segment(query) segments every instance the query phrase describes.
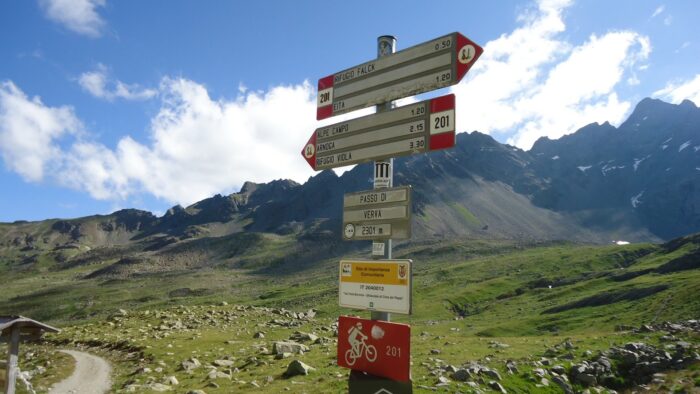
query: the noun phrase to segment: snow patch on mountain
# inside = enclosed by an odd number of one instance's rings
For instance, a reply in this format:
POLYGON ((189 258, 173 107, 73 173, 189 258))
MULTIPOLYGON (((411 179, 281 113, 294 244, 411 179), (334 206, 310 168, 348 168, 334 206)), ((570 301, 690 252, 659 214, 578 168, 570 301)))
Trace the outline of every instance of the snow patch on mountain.
POLYGON ((650 155, 648 155, 640 159, 635 158, 634 161, 633 167, 635 172, 636 172, 639 166, 642 162, 652 156, 650 155))
POLYGON ((630 199, 631 204, 633 208, 637 208, 642 202, 640 199, 644 193, 645 191, 646 190, 642 190, 640 193, 630 199))
POLYGON ((662 142, 662 145, 665 144, 669 143, 673 138, 674 137, 671 137, 666 140, 667 141, 662 142))
POLYGON ((661 148, 663 150, 664 150, 669 146, 667 145, 662 145, 661 148))
POLYGON ((585 173, 586 171, 587 170, 591 168, 593 166, 589 165, 587 166, 580 166, 576 167, 582 172, 585 173))
POLYGON ((616 166, 611 166, 607 164, 601 169, 601 172, 605 177, 608 172, 618 169, 624 169, 625 167, 624 165, 616 166))
POLYGON ((630 244, 630 242, 622 240, 616 240, 618 241, 613 241, 614 244, 619 245, 626 245, 630 244))
POLYGON ((690 146, 691 141, 689 140, 687 141, 681 145, 680 146, 678 152, 680 152, 689 146, 690 146))
POLYGON ((558 160, 560 157, 557 155, 554 156, 550 159, 554 160, 558 160))

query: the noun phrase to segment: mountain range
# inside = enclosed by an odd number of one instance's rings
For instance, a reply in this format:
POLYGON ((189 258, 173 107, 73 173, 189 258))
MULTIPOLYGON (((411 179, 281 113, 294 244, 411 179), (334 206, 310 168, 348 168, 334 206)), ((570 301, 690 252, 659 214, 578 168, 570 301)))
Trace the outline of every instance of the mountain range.
MULTIPOLYGON (((540 138, 528 152, 497 141, 477 131, 458 134, 455 149, 395 159, 394 185, 413 185, 413 241, 458 238, 520 239, 533 241, 550 240, 568 240, 593 243, 661 241, 700 231, 700 109, 688 100, 676 105, 652 99, 643 99, 620 127, 594 123, 557 140, 540 138)), ((227 196, 217 195, 187 207, 175 206, 159 218, 147 211, 127 209, 110 214, 73 219, 51 219, 39 222, 0 223, 0 254, 27 258, 32 250, 93 248, 103 246, 136 247, 141 251, 155 251, 196 240, 243 236, 249 234, 290 235, 301 242, 329 241, 337 248, 352 248, 364 243, 340 242, 343 193, 372 189, 372 166, 364 163, 339 176, 329 170, 321 172, 302 185, 287 179, 261 184, 245 183, 239 192, 227 196)))

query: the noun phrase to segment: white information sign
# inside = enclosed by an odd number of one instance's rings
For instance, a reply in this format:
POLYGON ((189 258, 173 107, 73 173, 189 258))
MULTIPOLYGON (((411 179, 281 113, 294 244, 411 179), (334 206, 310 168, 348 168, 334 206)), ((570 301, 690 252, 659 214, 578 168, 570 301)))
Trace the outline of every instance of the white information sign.
POLYGON ((411 314, 412 310, 411 299, 411 260, 341 260, 339 270, 339 306, 348 308, 406 314, 411 314))

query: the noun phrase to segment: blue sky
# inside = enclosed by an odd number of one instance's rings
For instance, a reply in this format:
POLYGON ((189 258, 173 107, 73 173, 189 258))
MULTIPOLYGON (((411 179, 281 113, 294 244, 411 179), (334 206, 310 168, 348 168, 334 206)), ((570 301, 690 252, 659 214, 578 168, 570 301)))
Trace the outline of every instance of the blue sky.
POLYGON ((187 205, 216 193, 237 192, 245 180, 264 182, 287 177, 302 183, 314 174, 298 153, 313 130, 321 124, 315 121, 316 79, 375 57, 377 35, 397 35, 399 50, 457 30, 484 47, 485 52, 460 85, 424 96, 457 93, 458 131, 478 130, 526 150, 541 136, 557 138, 592 122, 621 123, 642 97, 656 97, 673 103, 688 98, 700 105, 699 1, 572 1, 564 0, 477 2, 457 1, 354 1, 275 1, 235 2, 72 0, 11 1, 0 4, 0 221, 66 218, 105 213, 131 206, 160 214, 175 204, 187 205))

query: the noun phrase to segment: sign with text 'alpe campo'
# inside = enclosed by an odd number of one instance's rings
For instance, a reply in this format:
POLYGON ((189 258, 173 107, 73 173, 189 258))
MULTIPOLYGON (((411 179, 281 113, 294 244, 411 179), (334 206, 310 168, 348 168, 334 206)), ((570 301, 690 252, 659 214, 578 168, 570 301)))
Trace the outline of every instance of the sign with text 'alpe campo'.
POLYGON ((318 84, 317 109, 317 121, 340 114, 453 85, 461 80, 484 50, 462 34, 456 32, 367 62, 319 79, 318 84))
POLYGON ((383 112, 365 116, 319 128, 311 136, 301 153, 310 166, 316 171, 394 157, 404 156, 453 147, 455 143, 455 96, 451 94, 415 103, 383 112))
POLYGON ((339 366, 369 373, 376 376, 384 377, 398 381, 410 381, 410 325, 375 320, 370 320, 340 315, 338 323, 338 346, 337 361, 339 366))
POLYGON ((411 314, 412 310, 411 295, 411 260, 341 260, 339 270, 339 306, 348 308, 406 314, 411 314))
POLYGON ((411 239, 411 194, 412 188, 408 186, 392 188, 377 189, 345 194, 343 204, 343 240, 375 240, 398 239, 411 239))

